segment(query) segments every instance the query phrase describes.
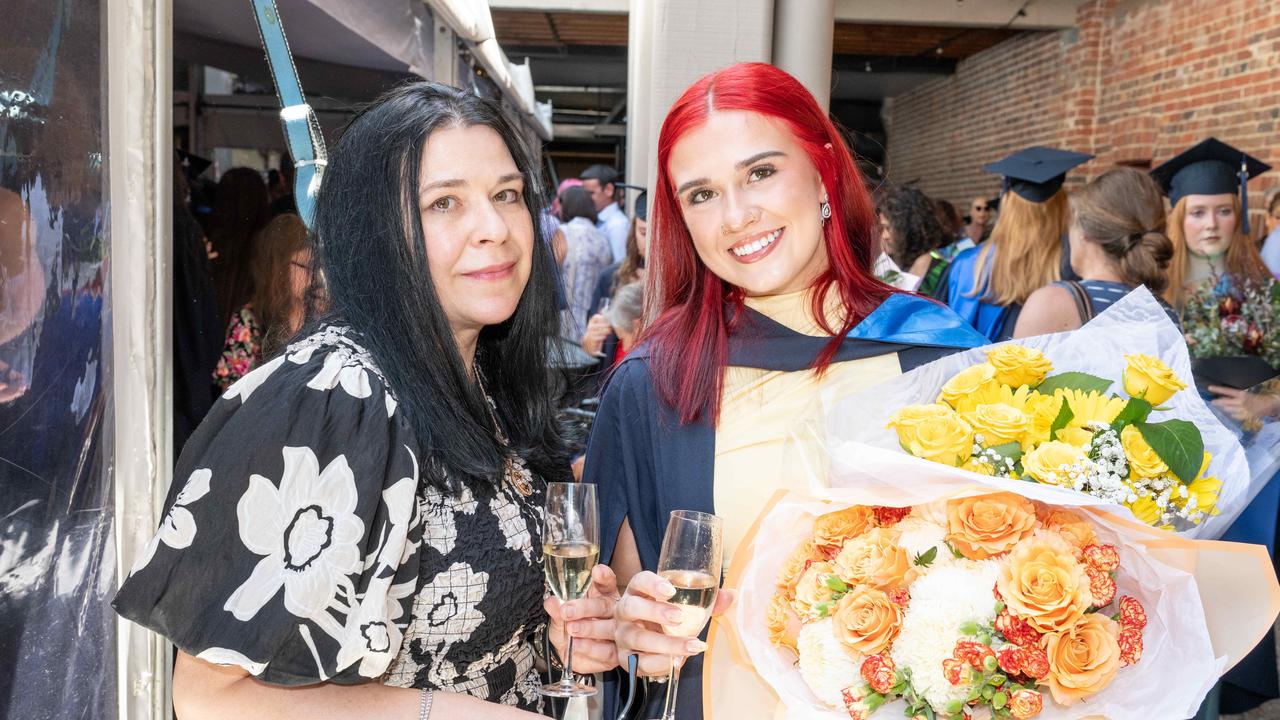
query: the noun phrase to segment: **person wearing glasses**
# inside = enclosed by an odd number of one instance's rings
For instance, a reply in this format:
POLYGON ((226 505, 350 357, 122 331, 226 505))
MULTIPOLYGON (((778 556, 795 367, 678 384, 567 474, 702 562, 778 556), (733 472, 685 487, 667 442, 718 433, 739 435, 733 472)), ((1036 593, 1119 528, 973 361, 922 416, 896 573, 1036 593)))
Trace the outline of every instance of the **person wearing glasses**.
POLYGON ((572 618, 575 669, 588 674, 617 666, 613 619, 616 591, 610 569, 596 565, 589 595, 562 606, 548 595, 543 566, 544 502, 549 481, 570 480, 567 454, 556 415, 546 349, 558 328, 554 295, 554 260, 534 221, 543 207, 537 166, 520 133, 493 103, 447 85, 420 81, 395 88, 354 118, 332 151, 315 213, 315 271, 325 277, 327 310, 278 356, 232 384, 182 452, 159 531, 136 559, 113 604, 121 615, 161 634, 176 646, 172 703, 182 719, 519 720, 545 711, 535 652, 545 636, 563 654, 564 617, 572 618))
POLYGON ((274 216, 257 235, 251 244, 249 301, 234 312, 227 326, 223 351, 213 372, 213 380, 221 393, 255 368, 264 356, 270 356, 283 342, 301 328, 311 279, 311 250, 306 228, 300 217, 294 213, 274 216))
MULTIPOLYGON (((701 640, 660 633, 670 619, 672 586, 655 573, 670 511, 685 510, 713 513, 724 519, 723 549, 726 566, 737 567, 744 536, 777 489, 809 487, 802 464, 784 461, 792 429, 821 408, 823 396, 838 398, 984 340, 946 307, 879 282, 871 272, 880 234, 874 204, 841 136, 814 98, 796 79, 771 65, 744 62, 696 80, 672 106, 659 132, 656 185, 652 191, 650 304, 655 317, 606 385, 587 450, 585 479, 600 486, 601 552, 627 590, 617 610, 619 657, 637 654, 642 676, 667 676, 672 656, 687 657, 680 674, 678 705, 681 717, 703 717, 701 640)), ((760 709, 753 717, 771 718, 776 700, 765 681, 745 667, 733 666, 713 670, 739 701, 760 709)), ((733 594, 722 590, 716 603, 723 612, 733 594)))
POLYGON ((994 212, 991 201, 983 197, 975 197, 971 202, 968 222, 963 228, 961 240, 968 239, 971 246, 983 242, 989 238, 992 228, 991 218, 994 212))

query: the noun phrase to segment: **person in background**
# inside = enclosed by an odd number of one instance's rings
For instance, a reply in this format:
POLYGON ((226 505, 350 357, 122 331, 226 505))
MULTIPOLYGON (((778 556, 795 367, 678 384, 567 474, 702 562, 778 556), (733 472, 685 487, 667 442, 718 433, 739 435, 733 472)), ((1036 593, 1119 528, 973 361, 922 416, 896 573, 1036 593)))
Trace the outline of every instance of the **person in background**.
POLYGON ((222 353, 213 372, 214 382, 221 393, 257 366, 262 358, 271 356, 284 342, 301 328, 305 315, 307 295, 311 282, 312 253, 306 227, 298 215, 287 214, 274 217, 254 240, 251 262, 252 282, 249 301, 233 314, 228 324, 222 353))
POLYGON ((295 176, 293 161, 286 155, 281 158, 279 170, 273 170, 268 172, 268 186, 270 201, 270 211, 273 216, 284 214, 299 214, 294 193, 294 180, 295 176))
POLYGON ((624 212, 618 207, 617 186, 620 180, 618 171, 606 165, 597 164, 587 168, 579 177, 590 194, 598 216, 598 227, 608 239, 613 261, 618 262, 624 257, 626 250, 625 246, 630 224, 624 212))
POLYGON ((948 267, 938 286, 937 296, 993 342, 1011 338, 1022 305, 1035 290, 1072 274, 1068 266, 1064 272, 1063 264, 1069 262, 1067 253, 1068 201, 1063 185, 1068 171, 1090 159, 1090 155, 1043 147, 1030 147, 984 167, 984 171, 1003 174, 1006 188, 1000 199, 1001 212, 988 242, 959 253, 948 267))
POLYGON ((1172 208, 1168 217, 1168 234, 1174 244, 1166 299, 1180 311, 1190 291, 1213 284, 1215 293, 1226 293, 1241 282, 1261 282, 1272 277, 1249 234, 1247 214, 1243 203, 1248 179, 1267 171, 1270 166, 1214 138, 1208 138, 1151 171, 1168 195, 1172 208))
POLYGON ((934 200, 938 220, 946 232, 947 238, 946 246, 950 246, 961 239, 965 223, 953 204, 943 198, 934 200))
POLYGON ((1261 253, 1262 260, 1273 276, 1280 278, 1280 188, 1272 190, 1269 194, 1264 226, 1267 233, 1263 242, 1261 253))
POLYGON ((223 346, 224 328, 219 319, 216 293, 211 274, 204 233, 188 209, 189 189, 184 158, 175 153, 173 188, 172 307, 173 357, 173 455, 175 462, 187 440, 211 408, 215 398, 209 379, 216 367, 223 346))
POLYGON ((877 213, 881 232, 880 238, 882 249, 901 269, 922 280, 916 291, 931 295, 947 263, 935 252, 949 243, 947 230, 939 223, 936 206, 924 193, 914 188, 902 186, 888 186, 879 193, 877 213))
POLYGON ((962 228, 961 239, 967 238, 974 246, 988 239, 994 226, 992 219, 994 212, 991 201, 984 197, 974 197, 971 202, 967 224, 962 228))
POLYGON ((581 346, 587 353, 603 358, 599 370, 608 370, 611 366, 618 338, 604 312, 604 308, 617 288, 627 284, 643 282, 645 278, 648 249, 648 208, 647 193, 642 191, 635 200, 635 216, 628 236, 626 258, 604 270, 598 279, 592 301, 593 314, 581 339, 581 346))
POLYGON ((208 235, 212 245, 213 275, 217 292, 220 326, 225 327, 232 315, 248 302, 252 291, 252 272, 250 267, 253 239, 271 218, 266 185, 257 170, 241 167, 228 170, 218 181, 208 235))
POLYGON ((618 288, 613 297, 605 315, 617 339, 612 355, 606 359, 612 367, 620 362, 635 345, 636 339, 639 335, 643 316, 644 285, 642 281, 629 283, 618 288))
MULTIPOLYGON (((1121 167, 1108 171, 1071 195, 1071 222, 1069 232, 1072 264, 1081 281, 1058 281, 1034 291, 1023 306, 1013 336, 1017 338, 1076 329, 1141 284, 1159 298, 1168 282, 1168 267, 1173 254, 1173 244, 1164 232, 1166 220, 1162 193, 1155 181, 1137 169, 1121 167), (1074 305, 1076 313, 1063 310, 1074 305)), ((1178 318, 1172 307, 1160 299, 1173 323, 1178 326, 1178 318)))
POLYGON ((608 239, 597 229, 596 212, 590 195, 584 187, 568 187, 559 197, 561 225, 556 234, 563 238, 564 250, 561 274, 565 287, 566 306, 561 313, 561 335, 577 343, 585 331, 592 306, 592 298, 599 275, 610 264, 611 256, 608 239))

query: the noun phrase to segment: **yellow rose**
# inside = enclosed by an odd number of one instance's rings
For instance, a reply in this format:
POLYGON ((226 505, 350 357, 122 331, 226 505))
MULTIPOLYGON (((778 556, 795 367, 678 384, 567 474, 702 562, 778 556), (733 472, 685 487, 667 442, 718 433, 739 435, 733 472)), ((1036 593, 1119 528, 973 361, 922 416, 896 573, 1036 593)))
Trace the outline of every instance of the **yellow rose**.
POLYGON ((792 609, 789 599, 786 594, 779 592, 773 598, 767 610, 766 623, 770 641, 775 646, 788 648, 798 654, 797 643, 801 622, 792 609))
POLYGON ((980 404, 972 411, 961 415, 976 433, 982 435, 981 446, 992 447, 1011 442, 1024 442, 1030 423, 1028 416, 1022 411, 1009 405, 1001 404, 980 404))
POLYGON ((1074 550, 1068 541, 1053 533, 1038 533, 1016 545, 1008 555, 997 579, 997 587, 1011 613, 1023 619, 1040 632, 1058 632, 1072 627, 1084 616, 1092 601, 1088 577, 1083 566, 1076 561, 1074 550))
POLYGON ((1025 401, 1025 407, 1024 412, 1029 416, 1028 435, 1028 444, 1033 446, 1049 439, 1050 430, 1060 411, 1062 399, 1053 395, 1044 395, 1037 392, 1031 392, 1025 401))
POLYGON ((1008 550, 1034 530, 1036 518, 1034 505, 1027 499, 1012 493, 995 493, 986 495, 949 500, 947 504, 947 541, 966 558, 974 560, 986 559, 1000 554, 1008 550))
POLYGON ((973 409, 972 396, 979 392, 998 386, 999 382, 995 379, 996 369, 989 363, 982 363, 970 367, 957 374, 945 383, 940 392, 939 401, 946 403, 958 411, 965 412, 973 409))
POLYGON ((908 585, 915 575, 911 558, 907 551, 897 544, 898 533, 888 529, 876 528, 847 543, 832 563, 837 576, 848 585, 867 585, 887 590, 908 585))
POLYGON ((1068 442, 1050 441, 1041 444, 1022 457, 1023 470, 1036 480, 1042 483, 1064 486, 1072 485, 1069 473, 1072 466, 1083 466, 1088 460, 1086 452, 1081 448, 1068 442))
POLYGON ((899 632, 902 624, 902 608, 891 601, 888 595, 880 590, 866 586, 855 586, 837 602, 832 618, 835 635, 846 647, 864 655, 872 655, 888 648, 899 632))
POLYGON ((1042 382, 1048 373, 1052 371, 1052 364, 1044 354, 1036 349, 1014 344, 1006 344, 987 352, 988 362, 995 368, 995 377, 997 381, 1015 388, 1022 385, 1035 386, 1042 382))
POLYGON ((813 541, 808 540, 795 549, 779 571, 776 585, 790 597, 794 597, 795 587, 798 582, 811 563, 821 559, 821 554, 813 541))
POLYGON ((860 535, 875 526, 873 509, 866 506, 851 506, 851 507, 819 516, 815 521, 813 533, 815 546, 822 551, 838 551, 848 539, 860 535))
POLYGON ((1056 532, 1069 542, 1077 552, 1088 546, 1097 542, 1097 537, 1090 523, 1078 513, 1037 503, 1037 517, 1043 528, 1056 532))
POLYGON ((903 447, 914 456, 952 466, 958 466, 971 456, 973 441, 973 430, 958 414, 942 405, 928 406, 912 406, 898 411, 890 418, 888 426, 894 428, 903 447))
POLYGON ((1169 474, 1169 467, 1150 446, 1137 428, 1129 424, 1121 432, 1121 443, 1129 463, 1132 475, 1142 477, 1156 477, 1169 474))
POLYGON ((1069 706, 1106 688, 1115 677, 1120 666, 1119 624, 1102 613, 1094 613, 1086 616, 1079 623, 1042 637, 1041 644, 1048 658, 1050 671, 1045 680, 1056 703, 1069 706))
POLYGON ((1177 392, 1187 387, 1164 362, 1158 358, 1142 354, 1124 355, 1127 364, 1123 374, 1123 385, 1126 393, 1133 397, 1143 398, 1154 406, 1161 405, 1177 392))
POLYGON ((834 592, 827 582, 827 577, 833 574, 833 566, 828 562, 815 562, 803 573, 796 586, 795 598, 792 602, 792 606, 796 613, 803 618, 816 618, 820 615, 814 606, 831 601, 834 592))

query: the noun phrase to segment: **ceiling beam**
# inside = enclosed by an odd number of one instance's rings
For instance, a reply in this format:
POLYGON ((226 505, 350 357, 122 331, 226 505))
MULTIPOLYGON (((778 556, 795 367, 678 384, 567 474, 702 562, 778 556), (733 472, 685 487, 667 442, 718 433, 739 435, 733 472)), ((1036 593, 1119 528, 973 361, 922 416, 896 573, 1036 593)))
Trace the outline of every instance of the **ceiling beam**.
POLYGON ((555 12, 568 12, 614 14, 627 14, 629 10, 629 0, 489 0, 488 4, 491 10, 505 10, 555 12))
POLYGON ((1026 30, 1048 30, 1069 28, 1075 25, 1077 7, 1083 0, 953 0, 913 0, 907 3, 900 0, 835 0, 835 22, 888 24, 893 25, 933 25, 973 27, 1008 27, 1026 30), (1017 12, 1025 6, 1023 13, 1020 17, 1017 12))

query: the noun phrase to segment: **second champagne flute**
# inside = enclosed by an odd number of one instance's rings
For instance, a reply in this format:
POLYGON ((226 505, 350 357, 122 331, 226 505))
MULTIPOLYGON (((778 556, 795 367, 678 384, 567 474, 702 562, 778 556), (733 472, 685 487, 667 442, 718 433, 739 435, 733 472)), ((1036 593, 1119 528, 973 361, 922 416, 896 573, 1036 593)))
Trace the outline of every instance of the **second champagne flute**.
MULTIPOLYGON (((545 524, 543 544, 545 574, 554 595, 563 603, 583 597, 591 584, 591 571, 597 563, 599 552, 598 515, 595 484, 550 482, 548 486, 544 512, 545 524)), ((577 682, 572 670, 573 639, 566 622, 564 667, 560 682, 542 686, 540 690, 543 695, 554 697, 578 697, 594 695, 597 691, 594 687, 577 682)))
MULTIPOLYGON (((669 635, 692 638, 698 636, 710 618, 718 589, 721 571, 723 522, 718 516, 695 511, 678 510, 671 513, 663 542, 659 561, 658 574, 674 586, 675 594, 667 601, 677 607, 684 613, 681 622, 663 626, 663 632, 669 635)), ((661 720, 674 720, 677 703, 680 666, 678 659, 673 656, 661 720)))

